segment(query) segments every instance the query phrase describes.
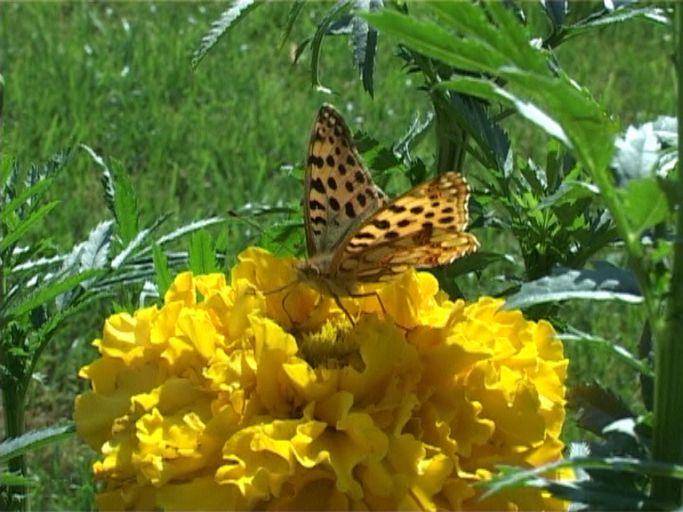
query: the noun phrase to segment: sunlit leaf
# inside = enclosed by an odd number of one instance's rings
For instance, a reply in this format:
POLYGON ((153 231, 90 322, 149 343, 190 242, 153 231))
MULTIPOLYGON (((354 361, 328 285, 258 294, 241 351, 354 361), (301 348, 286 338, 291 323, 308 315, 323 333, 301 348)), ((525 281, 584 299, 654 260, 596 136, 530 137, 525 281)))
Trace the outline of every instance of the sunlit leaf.
POLYGON ((30 451, 44 447, 54 443, 59 442, 74 435, 75 431, 75 427, 72 422, 64 425, 49 427, 44 429, 31 431, 24 434, 19 437, 10 439, 0 443, 0 462, 5 462, 10 459, 26 453, 30 451))
POLYGON ((156 284, 159 295, 163 297, 173 281, 173 277, 168 264, 168 258, 161 248, 157 244, 153 244, 153 258, 156 277, 156 284))
POLYGON ((665 220, 669 215, 667 198, 665 193, 655 178, 642 178, 629 181, 625 189, 620 190, 624 206, 624 211, 635 233, 640 234, 644 230, 649 228, 665 220))
POLYGON ((189 252, 189 266, 191 271, 196 275, 213 273, 219 270, 216 260, 216 254, 214 244, 211 236, 205 229, 192 234, 190 241, 189 252))
POLYGON ((641 303, 642 299, 636 280, 632 273, 603 262, 596 265, 595 270, 587 269, 579 270, 560 268, 553 275, 544 277, 534 281, 524 283, 518 292, 507 297, 504 308, 509 309, 525 308, 537 304, 562 301, 572 299, 609 300, 617 300, 629 303, 641 303))
POLYGON ((191 60, 192 67, 196 67, 210 50, 214 47, 223 35, 239 21, 245 17, 252 9, 263 3, 256 0, 232 0, 231 6, 222 12, 218 18, 212 24, 210 29, 202 38, 198 47, 193 53, 191 60))

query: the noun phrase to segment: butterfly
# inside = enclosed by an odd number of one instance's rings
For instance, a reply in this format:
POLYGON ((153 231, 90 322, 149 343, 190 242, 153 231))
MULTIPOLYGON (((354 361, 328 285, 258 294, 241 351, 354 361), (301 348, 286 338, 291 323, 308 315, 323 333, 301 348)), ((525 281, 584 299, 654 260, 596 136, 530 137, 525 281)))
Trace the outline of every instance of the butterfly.
POLYGON ((454 172, 448 172, 417 186, 395 199, 389 199, 374 183, 361 161, 352 139, 351 133, 341 115, 330 104, 324 104, 320 109, 312 129, 305 172, 305 234, 309 258, 297 266, 300 280, 333 297, 340 306, 339 297, 354 296, 359 284, 380 282, 395 279, 410 268, 430 268, 447 264, 478 249, 479 244, 474 235, 467 233, 469 188, 464 176, 454 172))

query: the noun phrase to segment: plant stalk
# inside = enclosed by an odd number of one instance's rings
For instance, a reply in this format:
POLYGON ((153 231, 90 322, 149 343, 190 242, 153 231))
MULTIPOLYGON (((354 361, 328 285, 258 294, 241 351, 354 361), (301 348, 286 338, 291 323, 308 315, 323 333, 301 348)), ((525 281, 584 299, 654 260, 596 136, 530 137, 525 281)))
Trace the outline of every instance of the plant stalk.
MULTIPOLYGON (((24 434, 25 426, 25 388, 21 385, 13 384, 14 380, 10 374, 2 379, 2 397, 4 408, 4 415, 5 439, 11 439, 19 437, 24 434)), ((0 495, 0 510, 25 511, 28 507, 28 503, 25 486, 3 486, 0 495)), ((16 475, 26 476, 26 463, 24 454, 8 460, 8 471, 16 475)))
MULTIPOLYGON (((681 90, 683 82, 683 7, 680 3, 675 3, 675 24, 674 28, 675 42, 675 65, 678 89, 677 94, 678 142, 679 161, 675 185, 678 190, 678 203, 676 225, 673 248, 673 264, 667 316, 661 329, 654 329, 656 349, 655 370, 654 434, 653 438, 652 455, 655 460, 665 462, 683 464, 683 440, 681 436, 681 426, 683 422, 683 342, 680 335, 683 331, 683 203, 683 173, 681 169, 681 144, 683 140, 683 97, 681 90)), ((652 496, 679 508, 682 502, 682 484, 680 480, 658 477, 653 481, 652 496)))

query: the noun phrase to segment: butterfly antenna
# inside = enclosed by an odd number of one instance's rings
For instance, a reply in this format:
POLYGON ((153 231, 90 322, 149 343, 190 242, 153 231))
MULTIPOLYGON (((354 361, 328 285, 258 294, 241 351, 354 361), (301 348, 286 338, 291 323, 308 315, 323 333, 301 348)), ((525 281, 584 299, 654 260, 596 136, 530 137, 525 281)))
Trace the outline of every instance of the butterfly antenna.
MULTIPOLYGON (((267 234, 264 229, 263 226, 256 221, 248 217, 243 213, 230 209, 227 213, 228 217, 233 219, 256 230, 258 232, 274 245, 277 246, 282 253, 287 254, 291 252, 289 249, 273 237, 267 234)), ((254 216, 259 215, 264 215, 280 213, 291 213, 291 209, 283 207, 276 207, 260 206, 257 211, 253 213, 254 216)), ((251 207, 248 209, 256 209, 251 207)))

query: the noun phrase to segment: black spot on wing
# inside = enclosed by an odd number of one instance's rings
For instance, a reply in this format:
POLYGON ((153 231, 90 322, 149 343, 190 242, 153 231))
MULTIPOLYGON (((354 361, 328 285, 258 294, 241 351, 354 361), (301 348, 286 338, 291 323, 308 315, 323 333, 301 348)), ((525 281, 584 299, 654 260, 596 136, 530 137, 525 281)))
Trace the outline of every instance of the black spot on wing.
POLYGON ((355 218, 356 217, 356 213, 354 209, 353 205, 351 201, 348 201, 345 205, 345 211, 347 216, 351 218, 355 218))
POLYGON ((309 202, 309 209, 313 211, 314 210, 325 210, 325 209, 324 205, 316 200, 312 200, 310 201, 309 202))
POLYGON ((321 179, 317 178, 311 181, 311 187, 318 192, 324 194, 326 191, 325 187, 321 179))
POLYGON ((321 168, 324 166, 324 162, 322 158, 319 156, 313 155, 309 155, 308 162, 309 165, 314 165, 319 168, 321 168))

